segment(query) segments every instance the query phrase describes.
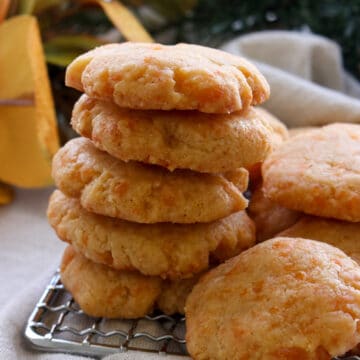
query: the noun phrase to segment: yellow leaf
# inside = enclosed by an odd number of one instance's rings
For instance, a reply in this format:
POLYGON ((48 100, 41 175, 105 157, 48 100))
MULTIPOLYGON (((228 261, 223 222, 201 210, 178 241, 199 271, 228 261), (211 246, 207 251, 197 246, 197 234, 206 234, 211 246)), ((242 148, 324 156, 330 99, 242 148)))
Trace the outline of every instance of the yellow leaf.
POLYGON ((0 25, 0 159, 0 181, 24 187, 38 187, 52 184, 50 173, 51 169, 51 159, 59 146, 54 106, 37 21, 33 16, 23 15, 9 19, 0 25))
POLYGON ((14 194, 13 188, 10 186, 6 184, 0 182, 0 205, 4 205, 9 203, 13 200, 14 194))
POLYGON ((110 20, 114 25, 121 33, 127 40, 137 42, 153 42, 153 40, 149 33, 147 32, 138 20, 132 13, 132 12, 119 2, 120 1, 111 0, 82 0, 83 2, 88 3, 96 3, 101 6, 106 14, 110 20))
POLYGON ((0 0, 0 23, 6 18, 9 8, 10 4, 10 0, 0 0))

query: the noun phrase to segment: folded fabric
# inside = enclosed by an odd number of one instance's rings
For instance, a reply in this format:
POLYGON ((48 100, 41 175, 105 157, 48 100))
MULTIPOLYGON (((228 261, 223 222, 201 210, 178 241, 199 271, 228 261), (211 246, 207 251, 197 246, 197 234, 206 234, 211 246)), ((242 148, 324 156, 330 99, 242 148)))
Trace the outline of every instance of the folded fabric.
POLYGON ((321 125, 336 122, 360 122, 360 84, 343 69, 339 46, 330 40, 313 34, 282 31, 271 31, 251 34, 237 38, 223 45, 222 49, 232 53, 244 56, 252 60, 259 68, 269 82, 271 90, 270 100, 265 103, 264 107, 271 111, 290 127, 321 125))

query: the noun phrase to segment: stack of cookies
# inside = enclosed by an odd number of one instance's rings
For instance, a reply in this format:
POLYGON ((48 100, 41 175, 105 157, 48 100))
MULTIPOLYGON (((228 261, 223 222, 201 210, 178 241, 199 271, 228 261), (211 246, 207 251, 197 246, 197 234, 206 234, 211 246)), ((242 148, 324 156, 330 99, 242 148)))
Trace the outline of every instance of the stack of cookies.
POLYGON ((245 60, 216 50, 193 45, 164 46, 157 44, 123 43, 99 47, 79 57, 67 68, 66 84, 84 92, 73 109, 72 126, 82 137, 69 141, 55 156, 53 162, 53 176, 58 188, 51 197, 48 210, 48 219, 60 238, 70 244, 63 257, 61 268, 61 280, 85 312, 94 316, 133 318, 142 316, 157 308, 168 314, 183 312, 186 298, 199 276, 213 265, 221 263, 253 245, 255 241, 255 226, 244 210, 248 203, 242 193, 247 189, 248 173, 245 169, 263 161, 272 149, 273 133, 263 114, 251 106, 266 101, 269 95, 268 83, 255 67, 245 60))

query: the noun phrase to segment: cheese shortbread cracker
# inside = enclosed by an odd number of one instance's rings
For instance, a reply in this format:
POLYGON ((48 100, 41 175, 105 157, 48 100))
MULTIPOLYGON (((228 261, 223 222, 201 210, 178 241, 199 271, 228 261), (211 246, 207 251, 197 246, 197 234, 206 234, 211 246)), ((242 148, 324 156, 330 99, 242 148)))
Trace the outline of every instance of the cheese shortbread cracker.
POLYGON ((181 44, 168 46, 158 44, 126 42, 128 43, 103 45, 76 58, 68 67, 66 73, 66 84, 86 93, 93 98, 111 101, 122 107, 146 110, 152 109, 161 110, 196 110, 209 113, 228 113, 247 109, 250 105, 254 105, 264 102, 270 95, 269 86, 265 79, 253 64, 244 59, 222 51, 195 45, 181 44))

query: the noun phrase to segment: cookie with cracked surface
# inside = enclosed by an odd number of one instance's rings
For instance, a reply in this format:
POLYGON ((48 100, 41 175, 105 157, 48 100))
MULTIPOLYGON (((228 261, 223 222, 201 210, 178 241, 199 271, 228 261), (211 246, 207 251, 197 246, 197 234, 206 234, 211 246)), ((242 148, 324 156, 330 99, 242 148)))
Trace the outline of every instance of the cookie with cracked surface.
POLYGON ((195 286, 187 300, 185 310, 187 322, 187 349, 195 360, 204 359, 221 360, 300 359, 304 360, 327 359, 344 354, 360 342, 360 330, 358 324, 360 317, 360 266, 340 250, 327 244, 311 240, 290 238, 276 238, 261 243, 205 274, 195 286))
POLYGON ((129 319, 142 317, 151 313, 154 309, 158 309, 169 315, 176 313, 184 314, 185 300, 198 280, 199 276, 183 280, 171 281, 163 280, 159 277, 151 276, 145 276, 136 272, 128 271, 118 271, 101 264, 94 263, 75 251, 73 247, 69 246, 65 250, 60 267, 61 280, 65 287, 72 295, 83 311, 90 316, 112 318, 122 318, 129 319))
POLYGON ((156 301, 161 292, 162 284, 161 278, 157 277, 147 277, 135 272, 119 272, 106 267, 106 266, 94 263, 82 256, 70 246, 65 249, 60 268, 61 280, 65 287, 72 295, 81 308, 86 314, 96 317, 119 318, 136 318, 144 316, 152 312, 156 301))
POLYGON ((89 97, 111 101, 122 107, 146 110, 196 110, 209 113, 229 113, 246 109, 250 106, 264 102, 270 95, 269 86, 265 79, 255 66, 245 59, 217 50, 189 44, 165 45, 145 43, 128 43, 103 45, 76 58, 68 67, 66 73, 66 84, 91 96, 89 97))
POLYGON ((90 98, 84 94, 74 106, 72 118, 72 125, 75 131, 81 135, 91 139, 95 146, 124 161, 133 160, 162 166, 172 170, 179 168, 209 173, 215 173, 228 171, 241 167, 247 167, 264 160, 272 148, 273 137, 271 129, 257 109, 250 109, 246 113, 220 114, 207 114, 194 111, 145 111, 120 108, 114 104, 90 98))
POLYGON ((267 197, 285 207, 304 212, 308 214, 356 222, 360 221, 360 124, 331 124, 322 128, 311 130, 302 135, 296 136, 269 155, 262 167, 264 193, 267 197))
POLYGON ((190 278, 186 279, 171 281, 166 281, 158 298, 156 303, 158 308, 166 314, 170 315, 178 313, 180 314, 184 314, 184 310, 187 299, 193 288, 199 280, 201 276, 206 273, 202 273, 194 276, 190 278))
MULTIPOLYGON (((272 130, 272 136, 271 140, 272 146, 272 150, 274 150, 280 146, 281 146, 283 142, 288 140, 290 136, 289 135, 289 130, 283 122, 282 122, 272 114, 263 108, 257 107, 256 109, 259 114, 264 118, 272 130)), ((261 168, 263 161, 252 164, 254 165, 249 166, 245 166, 249 172, 250 186, 254 185, 254 186, 261 182, 262 178, 261 172, 261 168)), ((266 154, 269 155, 270 153, 266 154)))
POLYGON ((79 198, 82 206, 89 211, 108 216, 141 223, 171 222, 180 223, 210 222, 244 209, 247 205, 247 201, 241 193, 247 189, 248 173, 244 168, 229 172, 224 175, 199 173, 188 170, 177 170, 171 172, 161 167, 133 162, 123 162, 96 148, 89 139, 77 138, 70 141, 55 154, 53 161, 52 174, 58 188, 68 196, 79 198))
POLYGON ((299 212, 288 209, 275 203, 264 196, 262 185, 261 183, 251 191, 251 197, 247 211, 252 220, 255 222, 256 228, 256 239, 258 243, 268 239, 272 238, 273 236, 295 224, 301 215, 299 212))
POLYGON ((188 278, 208 268, 211 262, 221 262, 236 255, 255 244, 255 226, 245 211, 238 212, 211 223, 181 224, 160 223, 156 224, 140 224, 107 217, 88 212, 81 207, 78 199, 67 197, 57 189, 52 195, 50 199, 47 213, 50 224, 55 230, 60 239, 69 243, 78 251, 94 262, 101 263, 119 270, 136 270, 145 275, 174 279, 188 278))
POLYGON ((328 219, 311 216, 303 216, 299 221, 287 229, 281 232, 278 236, 293 237, 300 237, 325 242, 340 249, 360 264, 360 223, 354 223, 332 219, 328 219))
POLYGON ((283 142, 289 139, 289 131, 285 124, 276 117, 271 113, 265 109, 260 107, 256 108, 256 109, 260 116, 262 116, 267 122, 269 124, 273 131, 273 140, 272 138, 273 147, 276 148, 280 146, 283 142))

